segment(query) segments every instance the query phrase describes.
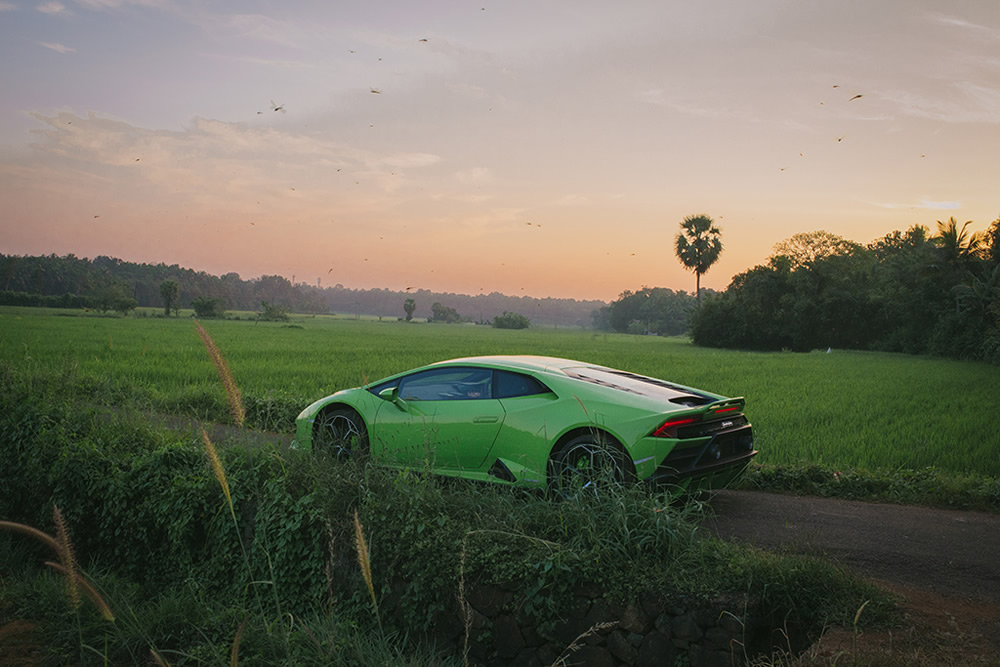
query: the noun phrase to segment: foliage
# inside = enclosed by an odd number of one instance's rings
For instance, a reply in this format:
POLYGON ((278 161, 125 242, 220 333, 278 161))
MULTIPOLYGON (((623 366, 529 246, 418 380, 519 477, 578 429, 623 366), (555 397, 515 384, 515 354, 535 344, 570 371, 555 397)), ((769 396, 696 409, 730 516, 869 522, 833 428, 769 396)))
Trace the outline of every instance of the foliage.
MULTIPOLYGON (((31 299, 70 296, 74 299, 95 299, 100 290, 113 283, 125 286, 127 294, 136 299, 139 308, 163 308, 164 301, 159 289, 164 280, 177 283, 178 294, 171 310, 190 308, 196 297, 218 299, 230 311, 256 311, 263 300, 281 305, 290 312, 326 315, 334 312, 376 316, 391 316, 394 320, 404 299, 414 299, 414 317, 431 317, 430 305, 436 301, 447 303, 461 313, 477 313, 479 321, 487 321, 502 311, 531 312, 534 324, 587 327, 591 310, 606 305, 604 301, 512 296, 485 291, 472 295, 433 292, 426 289, 389 290, 384 288, 350 289, 339 283, 325 287, 318 276, 313 284, 293 281, 274 275, 245 279, 233 271, 219 276, 182 267, 178 265, 133 263, 110 257, 79 258, 73 255, 16 256, 0 253, 0 287, 3 291, 32 295, 31 299)), ((4 301, 0 291, 0 305, 42 305, 52 307, 94 307, 93 303, 4 301)))
POLYGON ((204 296, 197 296, 192 301, 192 307, 196 317, 204 319, 217 318, 221 318, 225 316, 225 310, 221 300, 204 296))
POLYGON ((177 314, 178 304, 177 306, 179 288, 177 282, 172 280, 167 280, 160 283, 160 295, 163 301, 164 309, 164 315, 169 316, 172 309, 177 314))
POLYGON ((819 259, 840 255, 848 255, 859 249, 859 244, 834 234, 821 230, 816 232, 798 233, 774 246, 770 259, 780 256, 787 257, 790 261, 792 269, 807 266, 819 259))
POLYGON ((432 306, 432 316, 427 320, 430 322, 456 323, 462 321, 461 317, 454 308, 443 306, 440 302, 435 302, 432 306))
POLYGON ((525 329, 531 326, 530 320, 525 316, 515 313, 505 311, 502 315, 494 317, 492 324, 493 328, 504 329, 525 329))
POLYGON ((288 309, 277 304, 266 301, 261 301, 261 310, 258 314, 258 320, 267 321, 287 321, 291 318, 288 309))
MULTIPOLYGON (((16 577, 4 577, 0 600, 16 600, 21 611, 11 612, 0 603, 0 622, 12 613, 45 620, 48 649, 67 656, 80 640, 96 648, 112 664, 135 663, 152 648, 162 655, 220 661, 242 621, 241 664, 348 664, 374 652, 389 651, 388 664, 405 664, 400 653, 424 655, 412 642, 454 622, 460 580, 465 591, 500 582, 514 594, 509 609, 532 619, 541 633, 549 632, 565 613, 579 584, 604 588, 612 599, 631 599, 645 589, 707 596, 723 590, 765 597, 779 615, 797 603, 796 620, 817 628, 825 621, 850 614, 858 596, 872 591, 817 562, 764 556, 742 548, 695 538, 700 504, 670 504, 669 497, 638 487, 562 500, 502 487, 428 477, 420 471, 396 472, 233 440, 215 444, 234 507, 232 516, 197 435, 146 430, 142 424, 126 420, 107 432, 107 421, 82 418, 78 408, 64 409, 46 401, 36 413, 49 429, 21 430, 21 442, 3 444, 5 459, 17 469, 34 466, 38 450, 48 447, 47 471, 29 493, 4 507, 16 519, 50 529, 40 510, 54 503, 67 508, 66 523, 75 551, 95 566, 95 585, 120 621, 109 628, 82 607, 75 622, 57 604, 60 593, 36 575, 25 551, 16 577), (364 539, 367 582, 354 549, 364 539), (382 638, 381 647, 355 644, 363 636, 382 638), (380 631, 370 596, 374 596, 385 631, 380 631), (118 438, 124 428, 139 437, 118 438)), ((0 426, 7 432, 11 416, 0 412, 0 426)), ((18 381, 16 392, 30 392, 30 386, 18 381)))
POLYGON ((692 319, 692 337, 698 345, 747 349, 808 351, 813 349, 846 348, 930 354, 995 362, 995 342, 1000 335, 1000 276, 988 250, 990 236, 979 233, 970 234, 952 218, 946 223, 938 223, 938 234, 929 237, 926 228, 914 227, 904 233, 894 232, 864 247, 835 239, 802 237, 786 251, 772 256, 768 263, 736 275, 725 292, 707 300, 692 319))
POLYGON ((608 327, 613 331, 644 334, 649 333, 670 336, 680 335, 686 333, 689 319, 697 307, 697 299, 682 291, 677 293, 669 289, 644 287, 636 292, 626 291, 621 294, 618 300, 612 302, 608 308, 607 315, 608 327))
POLYGON ((406 321, 411 321, 413 317, 413 314, 416 308, 416 304, 415 300, 411 298, 407 298, 404 302, 403 307, 406 317, 405 316, 406 321))
POLYGON ((7 306, 37 307, 71 309, 96 309, 96 301, 95 297, 74 294, 48 295, 24 292, 8 291, 0 291, 0 305, 7 306))
POLYGON ((701 296, 700 278, 718 259, 723 249, 723 245, 721 241, 721 230, 714 225, 714 220, 705 214, 686 216, 680 225, 681 230, 675 238, 675 253, 677 257, 686 268, 694 272, 696 276, 696 296, 699 301, 701 296))

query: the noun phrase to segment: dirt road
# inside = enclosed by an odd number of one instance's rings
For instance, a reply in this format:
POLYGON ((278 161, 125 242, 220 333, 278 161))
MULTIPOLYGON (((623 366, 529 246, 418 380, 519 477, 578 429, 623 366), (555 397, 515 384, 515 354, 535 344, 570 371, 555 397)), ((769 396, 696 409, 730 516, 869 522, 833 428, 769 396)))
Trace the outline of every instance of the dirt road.
POLYGON ((704 524, 721 537, 736 539, 771 549, 823 555, 866 576, 940 594, 1000 605, 1000 516, 977 512, 942 510, 886 504, 746 491, 721 491, 709 502, 716 515, 704 524))
POLYGON ((816 664, 836 664, 839 659, 860 649, 865 664, 908 665, 1000 665, 1000 516, 977 512, 956 511, 747 491, 720 491, 708 501, 715 514, 703 524, 720 537, 745 542, 774 551, 820 555, 884 586, 901 597, 906 629, 892 633, 871 633, 855 639, 849 630, 832 629, 809 651, 816 664))

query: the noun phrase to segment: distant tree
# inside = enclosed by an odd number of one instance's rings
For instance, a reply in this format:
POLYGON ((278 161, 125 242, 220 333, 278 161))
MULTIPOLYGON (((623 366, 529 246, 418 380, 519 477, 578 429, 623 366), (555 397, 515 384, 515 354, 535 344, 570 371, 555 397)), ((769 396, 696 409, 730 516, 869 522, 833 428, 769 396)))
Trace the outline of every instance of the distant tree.
POLYGON ((136 298, 124 296, 115 299, 112 306, 114 310, 124 316, 126 316, 138 306, 136 298))
POLYGON ((650 288, 645 286, 636 293, 626 289, 619 298, 608 306, 608 320, 609 328, 619 332, 641 333, 654 333, 664 335, 680 335, 687 331, 689 317, 698 304, 695 298, 682 291, 678 292, 665 288, 650 288))
POLYGON ((192 306, 196 317, 204 319, 211 318, 219 318, 224 317, 225 311, 220 300, 204 296, 198 296, 192 302, 192 306))
POLYGON ((503 315, 494 317, 492 327, 500 329, 522 329, 529 328, 531 324, 529 318, 516 313, 504 311, 503 315))
POLYGON ((286 321, 290 319, 288 311, 285 307, 265 301, 261 302, 262 311, 258 315, 258 320, 271 321, 286 321))
POLYGON ((718 259, 723 249, 723 245, 721 241, 721 230, 714 225, 714 220, 705 214, 687 216, 680 225, 681 229, 675 239, 675 254, 684 266, 696 274, 696 296, 699 302, 701 297, 700 278, 718 259))
POLYGON ((432 306, 432 316, 429 321, 435 322, 452 323, 456 323, 461 321, 461 317, 454 308, 443 306, 440 302, 435 302, 432 306))
POLYGON ((408 322, 412 320, 413 314, 416 308, 415 300, 411 298, 408 298, 404 301, 403 308, 406 314, 405 318, 408 322))
POLYGON ((167 280, 160 283, 160 292, 164 305, 164 315, 169 316, 171 310, 178 301, 178 285, 175 281, 167 280))
POLYGON ((827 257, 849 254, 858 250, 861 246, 857 243, 823 230, 812 232, 798 233, 774 246, 771 257, 784 256, 789 258, 793 270, 827 257))
POLYGON ((613 330, 610 319, 610 306, 602 306, 602 307, 592 310, 591 315, 592 326, 595 330, 602 331, 609 331, 613 330))

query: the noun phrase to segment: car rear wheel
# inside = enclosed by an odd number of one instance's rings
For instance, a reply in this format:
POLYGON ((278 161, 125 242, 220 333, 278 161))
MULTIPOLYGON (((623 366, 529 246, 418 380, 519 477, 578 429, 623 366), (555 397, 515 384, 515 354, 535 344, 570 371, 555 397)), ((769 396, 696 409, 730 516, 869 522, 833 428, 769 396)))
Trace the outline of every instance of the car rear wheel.
POLYGON ((634 469, 621 447, 608 436, 600 433, 588 433, 574 438, 566 443, 556 455, 553 461, 553 476, 550 478, 559 491, 565 495, 583 491, 598 493, 600 489, 615 485, 622 485, 634 481, 635 475, 634 469))
POLYGON ((326 451, 340 458, 367 457, 369 450, 369 441, 366 426, 357 413, 347 408, 328 408, 317 417, 314 428, 314 451, 326 451))

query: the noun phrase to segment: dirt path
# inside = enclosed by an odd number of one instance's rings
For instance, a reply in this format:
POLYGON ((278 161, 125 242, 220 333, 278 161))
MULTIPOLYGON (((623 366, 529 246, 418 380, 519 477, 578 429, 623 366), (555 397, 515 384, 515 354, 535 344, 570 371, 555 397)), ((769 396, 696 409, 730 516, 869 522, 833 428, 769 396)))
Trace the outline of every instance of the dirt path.
MULTIPOLYGON (((747 491, 720 491, 708 502, 715 514, 703 524, 716 535, 776 551, 823 556, 886 587, 903 598, 909 632, 892 635, 867 636, 868 649, 878 655, 895 655, 897 659, 883 664, 1000 664, 1000 515, 747 491)), ((813 650, 818 654, 837 655, 852 638, 847 633, 833 632, 813 650)))

